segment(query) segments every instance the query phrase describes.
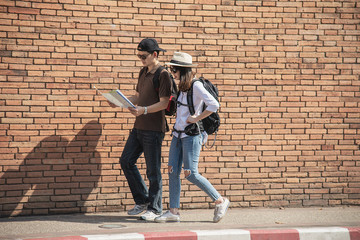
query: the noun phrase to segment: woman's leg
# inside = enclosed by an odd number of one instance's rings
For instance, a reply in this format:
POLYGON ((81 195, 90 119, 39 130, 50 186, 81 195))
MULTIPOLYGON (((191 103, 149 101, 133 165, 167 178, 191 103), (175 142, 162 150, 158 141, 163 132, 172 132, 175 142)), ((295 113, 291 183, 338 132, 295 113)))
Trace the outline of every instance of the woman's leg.
POLYGON ((211 197, 216 204, 213 221, 216 223, 220 221, 225 215, 227 211, 230 204, 229 200, 225 198, 222 198, 220 194, 216 190, 209 181, 198 173, 198 161, 201 149, 201 142, 202 140, 200 134, 199 136, 191 137, 187 138, 185 143, 185 138, 183 145, 183 152, 184 170, 185 176, 188 180, 196 185, 201 189, 209 196, 211 197))
POLYGON ((170 206, 170 211, 168 211, 163 214, 155 219, 155 222, 161 223, 170 222, 179 222, 180 218, 179 213, 180 201, 181 181, 180 176, 182 168, 182 156, 181 139, 173 137, 170 147, 168 167, 169 177, 169 184, 170 206))
POLYGON ((170 148, 169 155, 168 169, 169 173, 169 183, 170 205, 170 209, 172 209, 173 213, 176 214, 180 206, 180 202, 181 182, 180 176, 182 169, 182 139, 179 139, 175 137, 173 137, 170 148))
POLYGON ((186 179, 193 183, 206 193, 214 201, 220 201, 222 200, 221 196, 209 181, 198 172, 198 165, 201 148, 201 143, 202 139, 200 134, 195 136, 189 136, 182 139, 183 143, 182 148, 183 146, 182 153, 184 165, 184 171, 186 179))

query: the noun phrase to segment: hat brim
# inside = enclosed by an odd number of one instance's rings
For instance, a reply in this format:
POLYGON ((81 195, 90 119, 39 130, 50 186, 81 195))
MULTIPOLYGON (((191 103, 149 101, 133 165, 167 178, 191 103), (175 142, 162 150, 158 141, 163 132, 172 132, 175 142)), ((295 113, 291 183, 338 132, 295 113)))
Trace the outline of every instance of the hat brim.
POLYGON ((159 48, 153 51, 160 51, 167 52, 167 50, 159 48))
POLYGON ((143 49, 139 47, 137 49, 138 51, 151 52, 158 51, 167 52, 167 50, 159 48, 151 50, 143 49))
POLYGON ((168 62, 169 63, 164 63, 167 65, 175 66, 182 67, 194 67, 198 66, 198 64, 194 64, 188 65, 180 64, 168 62))

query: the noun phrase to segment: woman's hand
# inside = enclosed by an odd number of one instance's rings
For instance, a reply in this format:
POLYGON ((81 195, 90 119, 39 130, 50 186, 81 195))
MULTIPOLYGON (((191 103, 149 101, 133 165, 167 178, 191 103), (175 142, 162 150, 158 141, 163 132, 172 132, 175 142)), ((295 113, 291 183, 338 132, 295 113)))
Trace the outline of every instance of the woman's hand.
POLYGON ((194 116, 189 116, 187 120, 187 123, 195 123, 211 115, 212 113, 211 111, 205 110, 200 114, 200 115, 196 117, 194 116))
POLYGON ((193 116, 189 116, 186 122, 192 124, 192 123, 196 123, 198 121, 197 118, 198 117, 193 116))

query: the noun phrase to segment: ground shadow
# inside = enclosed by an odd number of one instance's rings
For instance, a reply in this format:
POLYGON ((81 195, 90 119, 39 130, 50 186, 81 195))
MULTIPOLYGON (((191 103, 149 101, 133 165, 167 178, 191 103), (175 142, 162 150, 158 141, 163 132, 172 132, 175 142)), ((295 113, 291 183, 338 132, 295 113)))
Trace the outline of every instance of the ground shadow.
POLYGON ((97 214, 88 214, 78 213, 76 214, 70 214, 50 215, 42 216, 44 215, 32 216, 22 216, 12 217, 0 218, 0 223, 13 222, 30 222, 34 221, 57 222, 63 222, 84 223, 100 224, 105 223, 127 223, 146 222, 143 220, 141 220, 139 216, 120 216, 116 214, 103 214, 105 215, 97 214))

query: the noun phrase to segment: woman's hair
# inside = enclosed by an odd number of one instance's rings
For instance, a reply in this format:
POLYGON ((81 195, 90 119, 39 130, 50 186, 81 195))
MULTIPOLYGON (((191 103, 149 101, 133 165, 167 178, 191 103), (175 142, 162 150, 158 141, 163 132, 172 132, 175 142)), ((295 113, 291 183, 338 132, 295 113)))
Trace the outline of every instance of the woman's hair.
POLYGON ((194 73, 190 67, 176 67, 180 72, 180 77, 179 90, 183 92, 185 92, 189 90, 191 86, 192 82, 192 80, 195 74, 194 73))

